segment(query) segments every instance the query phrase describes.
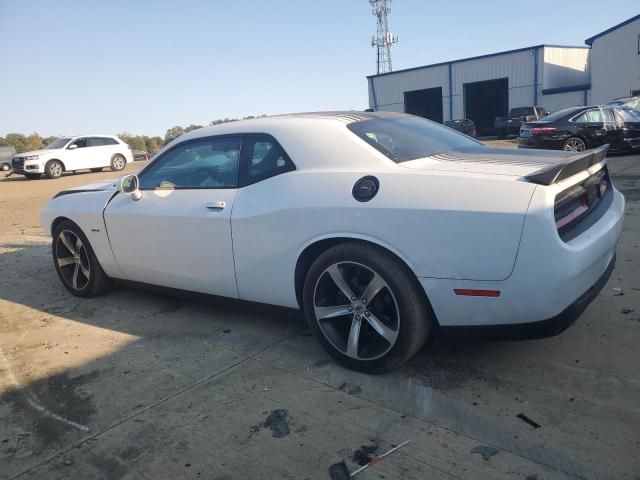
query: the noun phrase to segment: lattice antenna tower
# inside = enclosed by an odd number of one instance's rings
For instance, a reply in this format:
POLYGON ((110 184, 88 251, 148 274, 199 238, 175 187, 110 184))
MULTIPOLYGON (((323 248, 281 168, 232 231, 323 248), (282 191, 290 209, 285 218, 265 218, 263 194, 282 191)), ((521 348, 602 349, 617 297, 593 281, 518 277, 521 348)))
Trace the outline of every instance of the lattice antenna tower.
POLYGON ((391 46, 398 41, 398 37, 393 35, 389 30, 388 18, 390 11, 390 5, 392 0, 369 0, 372 7, 372 13, 377 19, 377 34, 371 38, 371 43, 372 47, 377 47, 377 74, 392 72, 391 46))

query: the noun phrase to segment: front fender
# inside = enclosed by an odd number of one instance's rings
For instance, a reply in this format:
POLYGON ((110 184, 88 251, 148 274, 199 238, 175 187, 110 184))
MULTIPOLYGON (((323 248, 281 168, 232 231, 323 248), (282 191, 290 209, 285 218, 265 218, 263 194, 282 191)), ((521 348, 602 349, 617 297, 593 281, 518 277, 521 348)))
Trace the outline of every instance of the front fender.
POLYGON ((59 219, 65 218, 71 220, 80 227, 90 243, 102 268, 109 277, 123 278, 113 255, 109 242, 105 226, 103 213, 106 206, 111 199, 117 192, 113 190, 104 190, 102 191, 82 191, 65 194, 52 199, 42 208, 40 217, 41 225, 45 233, 51 236, 54 223, 59 219))

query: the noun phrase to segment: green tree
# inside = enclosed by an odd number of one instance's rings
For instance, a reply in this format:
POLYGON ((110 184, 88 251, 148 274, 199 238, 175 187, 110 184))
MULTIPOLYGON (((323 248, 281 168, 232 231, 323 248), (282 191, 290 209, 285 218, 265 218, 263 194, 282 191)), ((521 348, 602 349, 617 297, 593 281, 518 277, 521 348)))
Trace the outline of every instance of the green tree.
POLYGON ((127 142, 133 151, 134 150, 139 150, 146 151, 146 146, 144 141, 142 137, 140 136, 133 136, 135 137, 130 137, 128 141, 127 142))
POLYGON ((211 122, 210 125, 215 125, 227 123, 232 122, 238 120, 236 119, 225 118, 223 119, 218 119, 211 122))
POLYGON ((162 148, 164 144, 163 139, 157 136, 155 137, 146 137, 145 141, 148 153, 149 152, 154 152, 162 148))
POLYGON ((45 146, 42 138, 39 134, 34 132, 34 133, 25 138, 25 147, 26 151, 30 151, 43 149, 45 146))
POLYGON ((185 133, 187 133, 194 130, 201 128, 202 128, 202 125, 190 124, 192 125, 190 125, 184 129, 185 133))
POLYGON ((164 142, 165 145, 175 139, 184 134, 185 132, 184 128, 180 126, 175 126, 169 129, 168 129, 165 135, 164 142))
POLYGON ((25 135, 17 133, 10 133, 6 135, 5 139, 8 144, 9 145, 14 147, 18 153, 26 152, 26 139, 25 135))
POLYGON ((0 136, 0 147, 5 146, 9 146, 8 142, 4 139, 6 138, 0 136))

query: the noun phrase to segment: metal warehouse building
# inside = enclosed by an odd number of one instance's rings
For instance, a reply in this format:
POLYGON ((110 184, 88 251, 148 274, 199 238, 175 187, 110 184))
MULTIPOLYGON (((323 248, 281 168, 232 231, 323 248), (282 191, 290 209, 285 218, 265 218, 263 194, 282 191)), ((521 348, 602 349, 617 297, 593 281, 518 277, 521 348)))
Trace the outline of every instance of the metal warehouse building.
POLYGON ((468 118, 475 122, 479 135, 492 133, 495 116, 506 114, 511 108, 523 106, 541 106, 549 112, 572 106, 585 105, 591 102, 605 102, 619 96, 629 95, 633 84, 640 89, 640 57, 636 51, 635 59, 625 56, 623 61, 618 54, 620 41, 628 43, 628 37, 634 36, 633 48, 640 49, 640 15, 586 41, 591 47, 542 45, 396 71, 367 77, 369 92, 369 106, 374 109, 412 113, 440 122, 451 119, 468 118), (618 67, 622 78, 612 79, 619 63, 630 63, 618 67))
POLYGON ((640 15, 628 20, 586 40, 585 43, 591 47, 590 56, 590 67, 592 88, 590 94, 590 103, 595 104, 605 103, 613 98, 630 95, 640 95, 640 15))

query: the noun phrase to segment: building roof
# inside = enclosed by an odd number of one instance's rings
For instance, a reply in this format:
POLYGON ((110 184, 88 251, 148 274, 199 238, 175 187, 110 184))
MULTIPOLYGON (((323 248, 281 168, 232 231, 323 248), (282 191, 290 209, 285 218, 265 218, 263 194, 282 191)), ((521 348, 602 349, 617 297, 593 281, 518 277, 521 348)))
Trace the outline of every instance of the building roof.
POLYGON ((553 48, 571 48, 586 49, 590 47, 582 46, 571 46, 547 44, 541 44, 533 46, 510 50, 477 56, 442 62, 404 69, 394 71, 380 74, 368 75, 367 78, 372 78, 416 70, 433 67, 446 65, 487 58, 508 54, 516 53, 530 50, 534 50, 546 47, 553 48))
POLYGON ((628 19, 627 20, 608 29, 585 40, 585 44, 591 46, 595 40, 612 32, 628 24, 640 19, 640 14, 628 19))

